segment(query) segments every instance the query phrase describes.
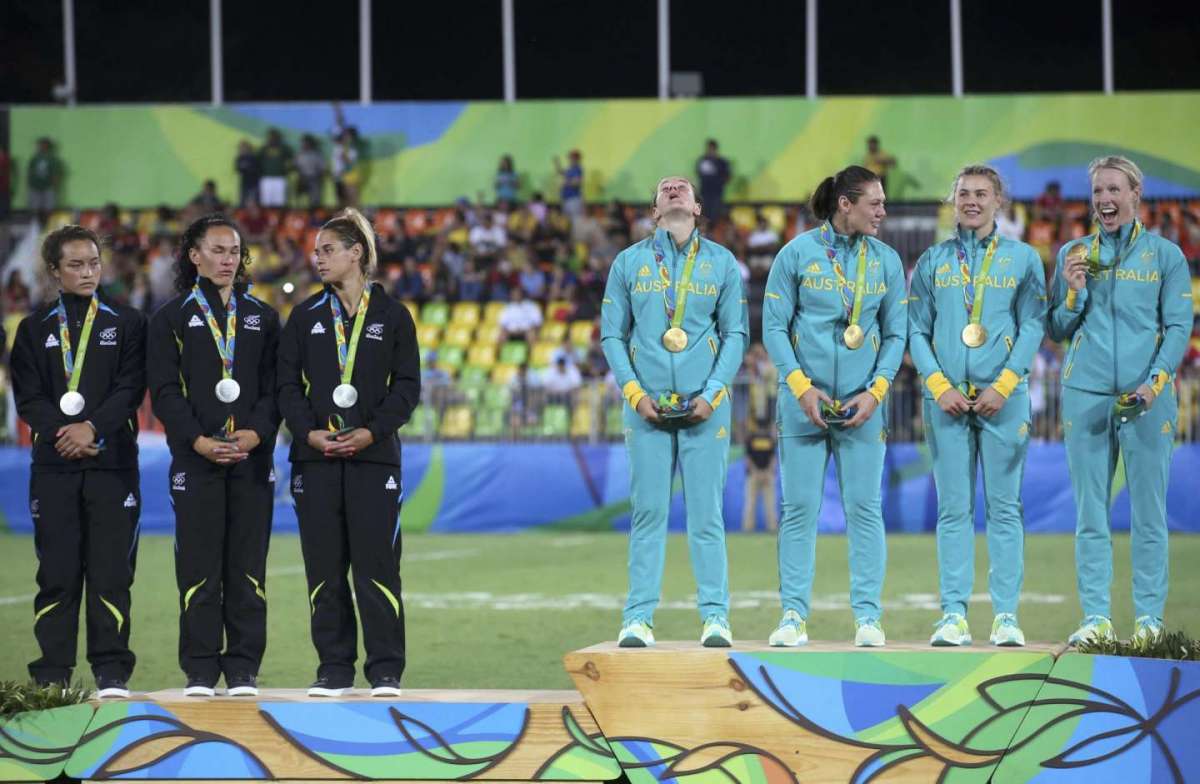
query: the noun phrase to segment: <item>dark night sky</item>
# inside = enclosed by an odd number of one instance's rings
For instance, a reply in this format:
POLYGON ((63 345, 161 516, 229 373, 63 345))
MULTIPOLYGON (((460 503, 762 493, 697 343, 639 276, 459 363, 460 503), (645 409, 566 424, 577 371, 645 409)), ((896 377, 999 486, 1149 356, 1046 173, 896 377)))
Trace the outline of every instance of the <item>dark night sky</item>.
MULTIPOLYGON (((652 97, 656 92, 656 0, 515 0, 519 98, 652 97)), ((209 97, 208 0, 76 0, 79 101, 208 101, 209 97)), ((323 3, 321 12, 298 16, 296 0, 224 0, 225 96, 228 101, 357 99, 358 95, 358 1, 323 3)), ((373 79, 376 100, 495 99, 502 98, 500 0, 418 3, 411 0, 374 0, 373 79)), ((1100 0, 963 0, 964 73, 967 93, 1101 90, 1100 0)), ((944 0, 859 2, 820 0, 819 92, 826 94, 944 94, 950 90, 948 2, 944 0)), ((744 0, 720 3, 707 0, 672 0, 671 41, 674 71, 702 71, 708 96, 803 94, 806 74, 804 1, 744 0)), ((1200 89, 1200 17, 1193 3, 1114 0, 1117 90, 1200 89)), ((51 87, 62 78, 61 2, 55 0, 0 0, 0 102, 49 102, 51 87)))

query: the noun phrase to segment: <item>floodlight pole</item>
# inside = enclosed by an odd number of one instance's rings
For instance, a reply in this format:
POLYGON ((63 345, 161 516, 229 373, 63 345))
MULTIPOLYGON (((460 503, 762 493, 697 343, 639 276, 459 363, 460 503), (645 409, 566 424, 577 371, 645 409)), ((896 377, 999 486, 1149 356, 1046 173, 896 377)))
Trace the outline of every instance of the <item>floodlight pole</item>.
POLYGON ((951 48, 952 86, 953 97, 962 98, 964 94, 963 59, 962 22, 961 0, 950 0, 951 48))
POLYGON ((515 46, 514 0, 501 0, 502 10, 502 41, 503 63, 503 80, 504 102, 513 103, 516 99, 515 46))
POLYGON ((806 58, 806 99, 815 100, 818 94, 817 85, 817 53, 817 0, 805 0, 806 20, 806 42, 805 46, 806 58))
POLYGON ((74 12, 74 0, 63 0, 62 8, 63 14, 64 60, 64 80, 67 91, 67 103, 73 107, 76 103, 76 92, 77 88, 76 75, 75 29, 74 12))
POLYGON ((222 0, 210 0, 210 50, 212 105, 219 106, 223 104, 223 55, 222 32, 222 0))
POLYGON ((1114 58, 1113 35, 1112 0, 1101 0, 1102 21, 1103 81, 1103 89, 1105 94, 1110 95, 1114 94, 1114 58))
POLYGON ((663 100, 669 99, 670 81, 670 0, 658 0, 658 99, 663 100))
POLYGON ((360 32, 360 105, 370 105, 372 101, 372 4, 371 0, 359 0, 360 32))

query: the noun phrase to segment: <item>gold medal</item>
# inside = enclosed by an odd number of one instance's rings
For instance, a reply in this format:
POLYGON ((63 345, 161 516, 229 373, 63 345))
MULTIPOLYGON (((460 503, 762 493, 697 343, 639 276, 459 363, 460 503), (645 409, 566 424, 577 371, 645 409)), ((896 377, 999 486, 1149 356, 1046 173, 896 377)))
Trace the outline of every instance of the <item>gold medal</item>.
POLYGON ((677 353, 685 349, 688 344, 688 335, 681 327, 671 327, 663 334, 662 339, 663 344, 669 352, 677 353))
POLYGON ((1066 256, 1066 260, 1069 262, 1087 258, 1089 254, 1089 250, 1085 243, 1077 243, 1069 250, 1066 256))
POLYGON ((860 348, 863 344, 865 336, 864 330, 857 324, 851 324, 844 330, 843 337, 844 343, 849 349, 854 350, 860 348))
POLYGON ((970 348, 979 348, 987 341, 987 330, 982 324, 976 323, 971 323, 963 328, 961 335, 963 343, 970 348))

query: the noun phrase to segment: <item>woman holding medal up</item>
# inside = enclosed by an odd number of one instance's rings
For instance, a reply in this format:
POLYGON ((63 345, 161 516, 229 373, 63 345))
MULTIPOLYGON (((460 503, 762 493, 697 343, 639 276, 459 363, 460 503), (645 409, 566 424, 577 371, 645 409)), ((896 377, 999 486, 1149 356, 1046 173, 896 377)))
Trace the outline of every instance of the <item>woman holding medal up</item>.
POLYGON ((361 615, 366 656, 365 673, 373 696, 400 696, 400 680, 406 663, 404 618, 401 600, 399 515, 402 492, 398 430, 410 417, 420 397, 420 363, 415 327, 408 310, 369 280, 377 259, 374 232, 365 216, 349 208, 326 223, 317 236, 314 260, 325 289, 294 307, 282 337, 278 361, 280 406, 291 433, 292 491, 298 517, 311 612, 311 634, 320 662, 309 696, 338 696, 353 685, 357 643, 354 599, 361 615), (354 592, 347 581, 347 570, 353 568, 354 592))
POLYGON ((1058 254, 1048 326, 1054 340, 1071 340, 1062 371, 1062 425, 1077 512, 1076 547, 1077 582, 1084 619, 1068 641, 1073 644, 1090 638, 1114 639, 1110 605, 1112 554, 1110 531, 1110 492, 1119 453, 1123 458, 1131 504, 1131 547, 1135 620, 1134 639, 1147 641, 1160 635, 1168 585, 1168 536, 1165 501, 1178 414, 1173 379, 1186 348, 1193 322, 1191 283, 1184 255, 1178 246, 1146 230, 1137 218, 1143 175, 1134 162, 1119 156, 1098 157, 1089 166, 1093 206, 1099 227, 1096 233, 1064 246, 1058 254))
POLYGON ((43 261, 59 287, 59 296, 20 321, 11 355, 11 374, 17 412, 32 430, 33 446, 29 497, 38 561, 34 630, 42 655, 28 666, 31 677, 39 684, 69 684, 75 663, 80 603, 86 585, 86 650, 100 697, 128 697, 127 683, 136 659, 129 649, 131 588, 137 550, 140 503, 136 412, 145 392, 145 319, 136 310, 102 301, 97 291, 102 268, 99 238, 91 230, 71 224, 48 234, 42 246, 43 261))
POLYGON ((744 354, 748 338, 747 310, 736 260, 727 249, 701 236, 696 224, 702 209, 687 178, 666 176, 656 186, 653 215, 658 227, 654 235, 623 250, 611 265, 601 310, 602 349, 628 404, 624 409, 624 426, 630 466, 632 512, 628 562, 629 590, 618 640, 621 647, 645 647, 653 644, 653 614, 659 601, 673 479, 677 465, 682 475, 689 551, 696 583, 703 646, 728 647, 732 640, 728 617, 729 597, 722 498, 727 472, 731 418, 728 390, 744 354))
POLYGON ((1044 335, 1045 289, 1042 261, 1034 249, 1025 243, 1001 238, 994 219, 1005 198, 1002 180, 992 167, 976 165, 963 168, 956 178, 952 196, 957 218, 956 236, 928 249, 920 258, 912 278, 909 305, 910 354, 925 383, 924 420, 938 496, 937 536, 940 591, 943 616, 935 625, 930 644, 937 646, 971 645, 972 640, 966 618, 974 577, 974 506, 977 465, 982 464, 989 560, 989 583, 994 613, 990 642, 1002 646, 1022 646, 1026 642, 1016 617, 1023 574, 1023 517, 1020 494, 1031 416, 1026 377, 1044 335))
POLYGON ((817 526, 829 457, 835 457, 849 543, 851 606, 856 623, 855 645, 884 646, 880 601, 886 558, 880 491, 887 437, 883 402, 904 353, 907 323, 904 274, 897 252, 876 238, 885 213, 885 195, 878 176, 863 167, 851 166, 819 183, 809 208, 823 224, 796 237, 780 250, 771 268, 765 292, 763 316, 764 343, 779 372, 781 391, 778 404, 783 501, 779 533, 779 561, 783 618, 768 640, 772 646, 795 646, 807 643, 807 622, 814 569, 817 526))
POLYGON ((194 221, 181 237, 176 264, 177 297, 164 304, 151 319, 148 342, 148 375, 154 414, 164 425, 171 454, 170 493, 176 521, 176 572, 180 601, 179 662, 187 678, 186 696, 210 696, 223 673, 229 696, 256 696, 256 680, 266 641, 265 571, 274 500, 273 448, 280 419, 274 397, 275 359, 280 326, 275 310, 245 292, 249 252, 235 223, 216 213, 194 221))

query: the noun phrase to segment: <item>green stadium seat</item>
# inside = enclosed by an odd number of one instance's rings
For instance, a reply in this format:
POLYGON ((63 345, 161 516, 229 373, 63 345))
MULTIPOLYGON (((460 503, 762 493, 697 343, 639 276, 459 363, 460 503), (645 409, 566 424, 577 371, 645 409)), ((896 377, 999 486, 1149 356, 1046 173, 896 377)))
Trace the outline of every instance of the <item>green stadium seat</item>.
POLYGON ((547 405, 543 410, 539 435, 548 438, 563 438, 567 436, 569 431, 569 413, 566 405, 547 405))
POLYGON ((499 362, 503 364, 519 366, 527 362, 529 354, 529 348, 526 343, 519 341, 509 341, 502 346, 499 358, 499 362))
POLYGON ((484 388, 482 397, 483 405, 490 408, 505 409, 511 408, 512 396, 511 389, 506 386, 491 385, 484 388))
POLYGON ((456 370, 464 364, 465 352, 463 348, 458 346, 442 346, 438 352, 438 365, 446 369, 452 369, 456 370))
POLYGON ((459 375, 459 381, 460 385, 470 385, 483 386, 487 385, 489 378, 489 369, 475 365, 467 365, 461 368, 459 375))
POLYGON ((427 324, 433 324, 439 326, 445 326, 449 321, 450 310, 448 305, 443 302, 429 302, 422 308, 421 319, 422 323, 427 324))
POLYGON ((437 410, 420 404, 415 410, 410 420, 399 431, 402 438, 427 439, 437 431, 438 425, 438 415, 437 410))
POLYGON ((507 435, 506 413, 504 409, 486 407, 477 411, 474 430, 475 437, 489 439, 499 439, 507 435))

